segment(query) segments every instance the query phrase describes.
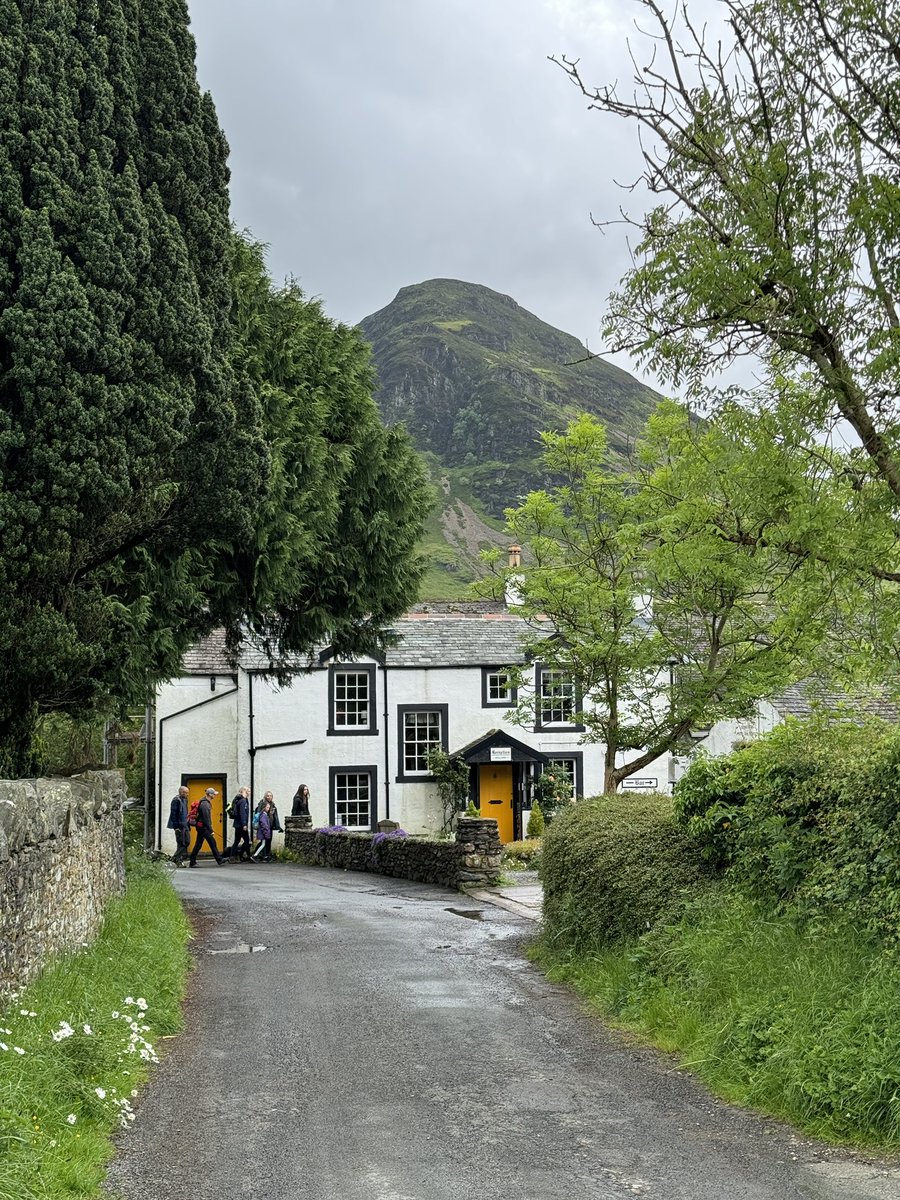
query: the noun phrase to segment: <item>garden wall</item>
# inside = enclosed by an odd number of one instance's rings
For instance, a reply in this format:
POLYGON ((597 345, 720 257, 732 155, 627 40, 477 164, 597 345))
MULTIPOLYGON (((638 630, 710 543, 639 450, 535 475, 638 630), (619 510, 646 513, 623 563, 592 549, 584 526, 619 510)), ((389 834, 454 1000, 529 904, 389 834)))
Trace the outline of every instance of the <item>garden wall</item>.
POLYGON ((107 901, 124 890, 124 861, 122 831, 123 778, 119 772, 90 772, 73 778, 0 781, 0 994, 18 988, 37 976, 49 960, 92 941, 102 924, 107 901))
POLYGON ((459 818, 455 841, 440 841, 417 837, 400 837, 303 828, 303 817, 285 819, 285 848, 310 864, 349 870, 364 871, 452 888, 495 884, 499 879, 502 848, 495 820, 459 818))

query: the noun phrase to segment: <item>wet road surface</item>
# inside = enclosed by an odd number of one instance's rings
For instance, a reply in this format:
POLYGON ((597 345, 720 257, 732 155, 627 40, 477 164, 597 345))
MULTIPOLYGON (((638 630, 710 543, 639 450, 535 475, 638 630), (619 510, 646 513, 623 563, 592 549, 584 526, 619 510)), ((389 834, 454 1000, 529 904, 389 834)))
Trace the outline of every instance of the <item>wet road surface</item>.
POLYGON ((629 1195, 661 1200, 900 1200, 900 1171, 814 1146, 773 1123, 714 1101, 667 1057, 633 1045, 586 1014, 567 990, 547 982, 523 957, 522 946, 536 928, 530 921, 455 893, 398 880, 288 865, 201 867, 175 873, 175 882, 196 923, 195 959, 185 1036, 165 1044, 166 1057, 140 1099, 136 1123, 121 1137, 107 1187, 125 1200, 548 1200, 618 1200, 629 1195))

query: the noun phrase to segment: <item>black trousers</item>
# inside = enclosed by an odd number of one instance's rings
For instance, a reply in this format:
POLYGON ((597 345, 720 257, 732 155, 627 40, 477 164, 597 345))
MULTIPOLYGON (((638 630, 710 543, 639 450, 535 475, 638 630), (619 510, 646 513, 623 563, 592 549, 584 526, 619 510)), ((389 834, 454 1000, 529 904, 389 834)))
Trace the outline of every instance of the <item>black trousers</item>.
POLYGON ((197 857, 204 842, 208 844, 211 851, 217 862, 222 862, 222 857, 218 849, 214 834, 210 829, 198 825, 196 828, 196 840, 193 851, 190 856, 190 861, 191 865, 195 865, 197 857))
POLYGON ((247 826, 234 825, 234 842, 231 848, 231 856, 234 858, 239 857, 245 852, 248 858, 251 856, 251 843, 247 826))
POLYGON ((184 827, 176 827, 174 830, 176 841, 176 851, 173 857, 173 861, 178 862, 182 861, 187 857, 190 840, 190 828, 186 826, 184 827))

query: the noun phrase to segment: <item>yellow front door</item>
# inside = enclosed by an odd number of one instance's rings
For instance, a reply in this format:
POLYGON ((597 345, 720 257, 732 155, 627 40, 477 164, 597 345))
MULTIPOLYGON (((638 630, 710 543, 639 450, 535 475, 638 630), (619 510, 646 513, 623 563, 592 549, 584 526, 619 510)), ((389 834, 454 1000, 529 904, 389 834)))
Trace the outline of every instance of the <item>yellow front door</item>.
POLYGON ((480 765, 479 783, 480 817, 497 819, 499 838, 502 843, 513 842, 513 763, 492 763, 480 765))
MULTIPOLYGON (((188 789, 188 810, 195 803, 201 800, 207 788, 213 787, 219 794, 211 799, 211 808, 214 833, 219 851, 223 850, 224 830, 224 813, 226 805, 224 794, 225 778, 221 776, 211 777, 193 777, 186 780, 185 785, 188 789)), ((196 833, 192 828, 190 842, 190 849, 192 852, 196 837, 196 833)), ((208 845, 204 844, 203 854, 209 854, 208 845)))

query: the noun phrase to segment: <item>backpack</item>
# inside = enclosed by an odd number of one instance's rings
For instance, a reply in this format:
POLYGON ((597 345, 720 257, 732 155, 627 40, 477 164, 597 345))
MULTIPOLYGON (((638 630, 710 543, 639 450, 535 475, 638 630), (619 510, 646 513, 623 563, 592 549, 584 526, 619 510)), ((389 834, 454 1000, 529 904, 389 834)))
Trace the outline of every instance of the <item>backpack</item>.
POLYGON ((228 807, 227 815, 230 820, 234 820, 237 815, 237 801, 235 798, 230 804, 229 809, 228 807))
POLYGON ((188 817, 188 827, 196 827, 198 822, 199 801, 195 801, 190 807, 188 817))

